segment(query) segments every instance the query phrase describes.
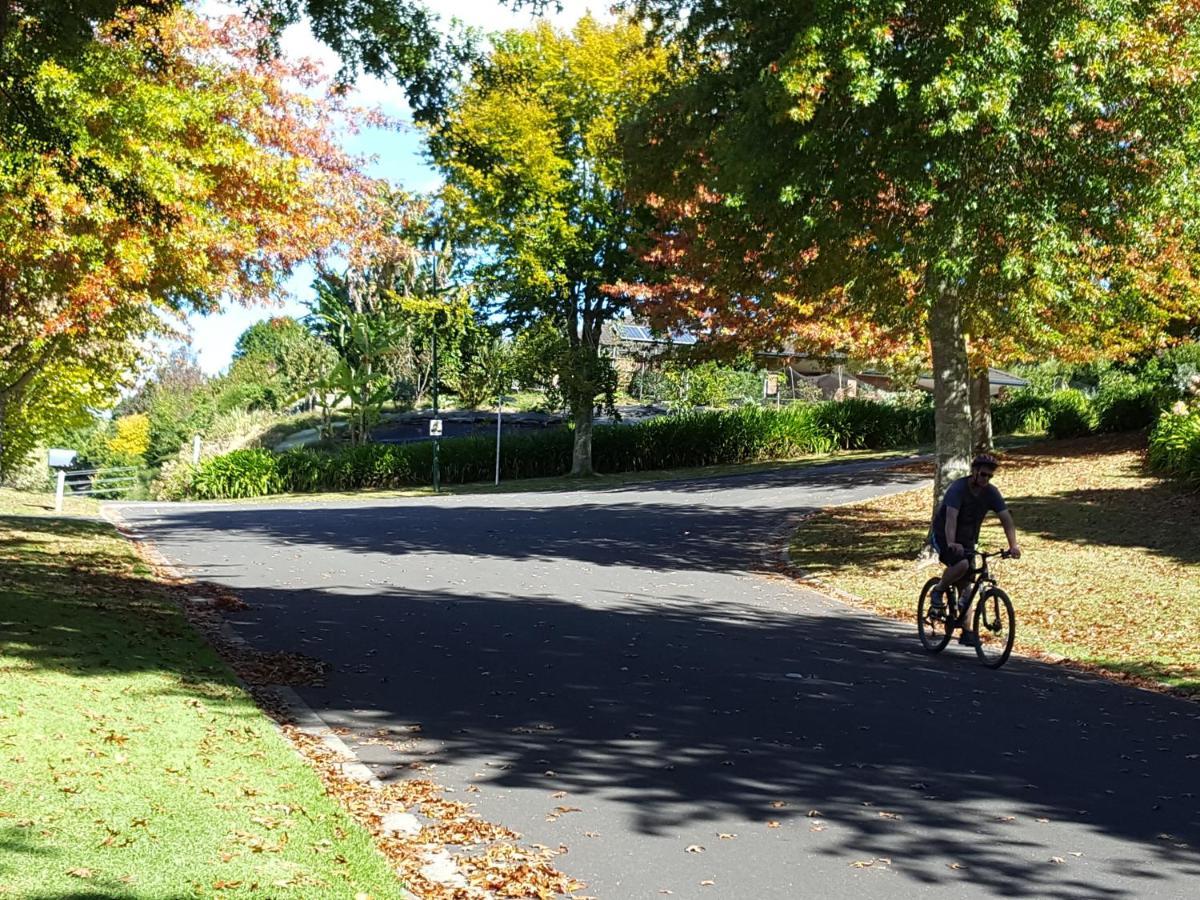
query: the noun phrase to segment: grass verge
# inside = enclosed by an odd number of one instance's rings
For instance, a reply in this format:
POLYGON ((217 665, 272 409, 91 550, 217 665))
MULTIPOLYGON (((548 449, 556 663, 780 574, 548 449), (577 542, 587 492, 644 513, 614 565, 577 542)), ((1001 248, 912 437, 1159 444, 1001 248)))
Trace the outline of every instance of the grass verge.
POLYGON ((110 526, 89 518, 45 516, 46 498, 0 491, 0 683, 0 893, 27 898, 74 897, 169 898, 212 894, 281 897, 399 897, 400 884, 370 838, 326 793, 325 787, 238 685, 231 671, 190 626, 169 593, 110 526))
MULTIPOLYGON (((1145 472, 1142 435, 1122 435, 1045 443, 1007 451, 996 480, 1014 514, 1024 555, 1020 561, 999 562, 993 570, 1014 601, 1018 618, 1018 651, 1033 651, 1116 674, 1147 680, 1187 695, 1200 696, 1200 647, 1194 625, 1200 618, 1200 495, 1145 472)), ((926 489, 830 510, 806 519, 792 538, 791 561, 814 581, 851 595, 880 613, 911 618, 919 588, 936 569, 917 569, 914 561, 928 529, 930 496, 926 489)), ((1004 546, 1004 535, 994 516, 989 518, 980 537, 981 548, 1004 546)))

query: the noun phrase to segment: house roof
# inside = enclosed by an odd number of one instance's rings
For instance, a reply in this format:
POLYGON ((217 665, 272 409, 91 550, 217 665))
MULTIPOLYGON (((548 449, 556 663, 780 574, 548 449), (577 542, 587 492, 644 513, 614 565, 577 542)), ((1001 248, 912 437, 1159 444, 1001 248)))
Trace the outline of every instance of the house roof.
MULTIPOLYGON (((989 367, 989 385, 996 388, 1002 387, 1021 388, 1029 386, 1029 381, 1023 378, 993 367, 989 367)), ((917 381, 923 386, 933 387, 933 373, 923 373, 917 381)))
POLYGON ((613 323, 613 330, 616 337, 621 340, 638 343, 669 344, 680 345, 695 345, 699 339, 694 335, 683 332, 674 332, 656 335, 650 328, 646 326, 622 323, 613 323))

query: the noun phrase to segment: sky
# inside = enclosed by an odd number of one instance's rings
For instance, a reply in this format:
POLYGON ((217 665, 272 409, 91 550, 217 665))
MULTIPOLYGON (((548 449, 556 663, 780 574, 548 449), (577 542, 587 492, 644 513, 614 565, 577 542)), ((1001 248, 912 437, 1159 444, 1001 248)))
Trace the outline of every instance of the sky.
MULTIPOLYGON (((306 312, 302 300, 311 295, 312 269, 307 265, 297 270, 286 286, 292 299, 277 307, 256 306, 247 308, 230 301, 224 304, 222 313, 205 316, 194 315, 189 319, 190 347, 203 371, 214 374, 228 367, 237 337, 253 323, 279 315, 303 316, 306 312)), ((411 192, 426 192, 439 185, 439 175, 424 162, 421 136, 415 128, 403 125, 399 130, 371 128, 344 137, 343 146, 351 153, 373 159, 366 170, 373 176, 386 179, 411 192)), ((527 27, 534 19, 528 9, 516 12, 498 0, 427 0, 427 4, 445 23, 455 18, 468 25, 491 31, 527 27)), ((401 87, 366 75, 358 81, 351 101, 363 106, 377 107, 394 119, 409 122, 408 110, 401 87)), ((289 27, 280 44, 288 57, 307 57, 321 60, 331 73, 337 69, 337 57, 317 41, 304 23, 289 27)), ((563 10, 546 16, 559 27, 569 28, 586 13, 607 19, 607 0, 559 0, 563 10)), ((216 15, 229 12, 231 7, 216 0, 204 0, 196 5, 203 14, 216 15)))

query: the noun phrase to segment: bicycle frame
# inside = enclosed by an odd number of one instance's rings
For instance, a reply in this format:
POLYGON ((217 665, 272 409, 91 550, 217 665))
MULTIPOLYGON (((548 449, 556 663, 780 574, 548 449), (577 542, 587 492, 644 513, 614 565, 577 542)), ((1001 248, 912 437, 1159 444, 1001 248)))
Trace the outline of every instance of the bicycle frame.
POLYGON ((965 626, 966 613, 980 592, 981 587, 986 584, 995 587, 998 581, 990 574, 988 563, 989 558, 997 556, 1003 559, 1009 558, 1009 551, 1004 550, 999 552, 971 554, 981 558, 981 565, 977 568, 970 569, 966 577, 974 579, 967 589, 964 597, 959 598, 960 613, 954 627, 961 627, 965 626))

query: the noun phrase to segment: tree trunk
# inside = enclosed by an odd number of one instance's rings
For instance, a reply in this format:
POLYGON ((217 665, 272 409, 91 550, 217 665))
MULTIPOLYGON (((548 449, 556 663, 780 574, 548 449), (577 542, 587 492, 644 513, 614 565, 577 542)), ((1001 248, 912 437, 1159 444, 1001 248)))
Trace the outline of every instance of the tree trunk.
POLYGON ((576 398, 573 405, 574 437, 571 476, 590 476, 594 474, 592 459, 592 440, 594 411, 591 398, 576 398))
POLYGON ((993 432, 991 412, 991 401, 989 371, 986 366, 972 372, 970 390, 972 445, 973 454, 989 452, 993 449, 993 432))
POLYGON ((969 399, 969 367, 959 299, 953 291, 941 290, 935 298, 931 308, 929 323, 934 386, 936 448, 934 503, 935 509, 950 482, 968 472, 972 435, 971 409, 969 399))

